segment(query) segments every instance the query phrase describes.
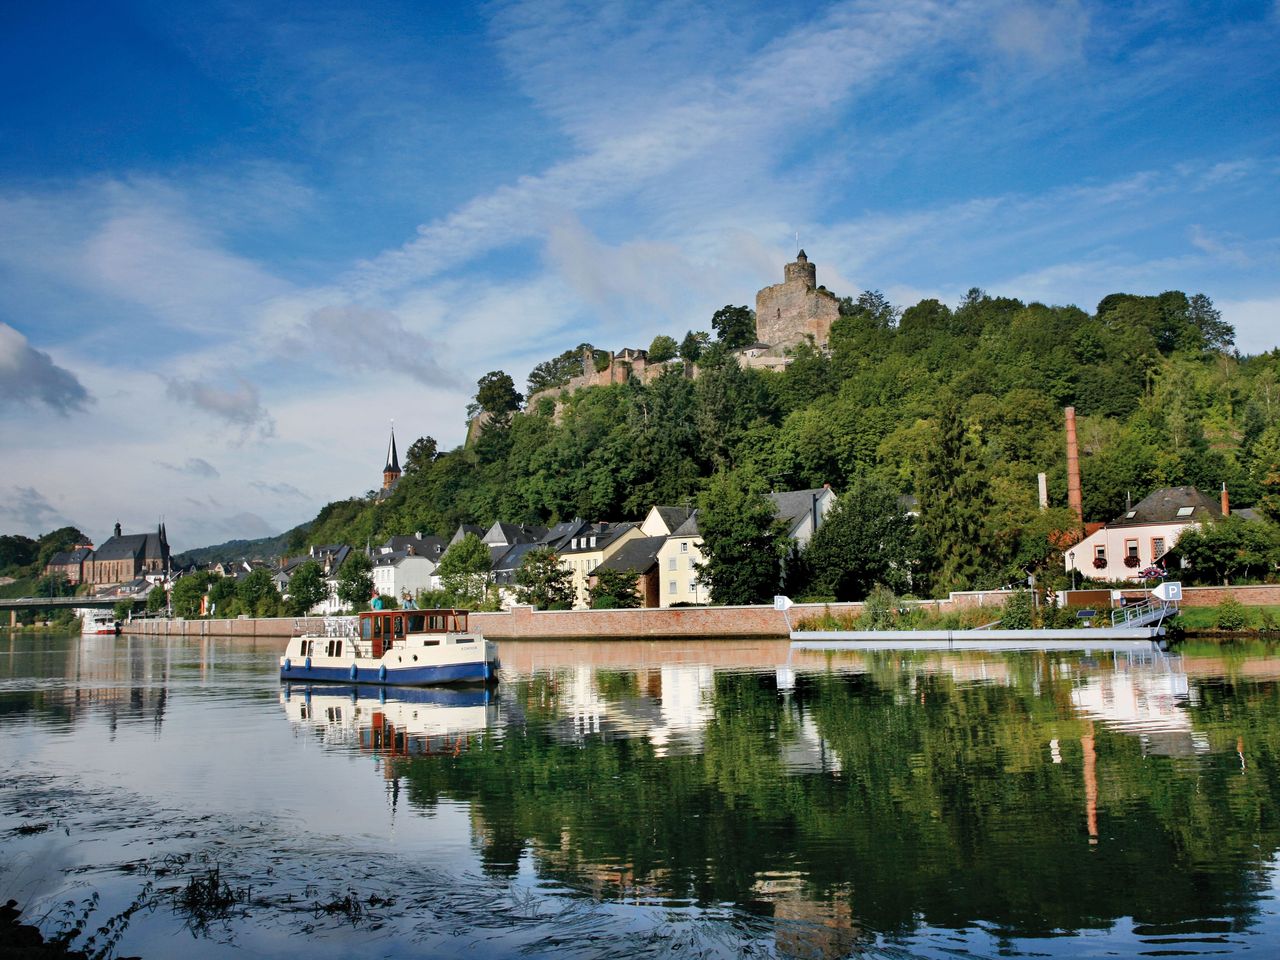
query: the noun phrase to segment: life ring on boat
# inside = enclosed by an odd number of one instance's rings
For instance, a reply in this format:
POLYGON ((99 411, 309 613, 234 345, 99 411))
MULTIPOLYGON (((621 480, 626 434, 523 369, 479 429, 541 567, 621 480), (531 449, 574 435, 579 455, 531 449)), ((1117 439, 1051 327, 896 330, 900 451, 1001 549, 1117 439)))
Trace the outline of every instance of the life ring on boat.
POLYGON ((305 666, 304 664, 306 670, 311 670, 312 664, 311 658, 308 656, 305 661, 305 666))
POLYGON ((378 677, 380 681, 385 681, 387 674, 387 669, 385 664, 380 664, 378 672, 378 677))
POLYGON ((353 663, 350 668, 349 673, 349 677, 353 680, 357 679, 358 673, 358 669, 357 664, 353 663))
POLYGON ((291 663, 290 659, 286 657, 283 663, 283 670, 288 673, 291 669, 291 663))

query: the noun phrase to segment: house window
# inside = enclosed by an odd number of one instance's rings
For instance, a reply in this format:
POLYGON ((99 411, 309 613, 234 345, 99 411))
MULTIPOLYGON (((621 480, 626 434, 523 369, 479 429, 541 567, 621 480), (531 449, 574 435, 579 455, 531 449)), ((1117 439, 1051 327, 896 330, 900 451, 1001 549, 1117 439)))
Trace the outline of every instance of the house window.
POLYGON ((1100 545, 1095 547, 1095 559, 1100 559, 1104 561, 1106 560, 1106 549, 1105 545, 1100 545))
POLYGON ((1137 557, 1139 553, 1138 546, 1138 542, 1135 538, 1134 539, 1126 540, 1125 545, 1126 556, 1133 557, 1137 557))
POLYGON ((687 541, 682 541, 680 544, 680 551, 687 554, 689 545, 687 541))
POLYGON ((677 569, 677 559, 674 557, 670 557, 668 561, 668 570, 673 571, 677 569))
POLYGON ((677 593, 677 581, 669 581, 669 593, 673 594, 677 593))
POLYGON ((1152 539, 1152 553, 1153 561, 1159 559, 1165 552, 1165 542, 1164 538, 1157 537, 1152 539))

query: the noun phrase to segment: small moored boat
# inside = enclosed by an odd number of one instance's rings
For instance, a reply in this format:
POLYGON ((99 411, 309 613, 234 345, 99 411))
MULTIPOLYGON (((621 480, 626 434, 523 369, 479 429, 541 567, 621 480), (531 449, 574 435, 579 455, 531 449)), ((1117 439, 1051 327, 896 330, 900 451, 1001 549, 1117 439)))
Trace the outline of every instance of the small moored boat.
POLYGON ((114 636, 120 634, 120 625, 111 609, 81 608, 76 611, 81 618, 82 624, 82 635, 109 635, 114 636))
POLYGON ((498 664, 496 645, 468 627, 468 611, 450 609, 371 610, 356 617, 326 617, 322 634, 305 633, 292 638, 279 662, 282 681, 360 683, 411 686, 457 683, 485 683, 495 679, 498 664))

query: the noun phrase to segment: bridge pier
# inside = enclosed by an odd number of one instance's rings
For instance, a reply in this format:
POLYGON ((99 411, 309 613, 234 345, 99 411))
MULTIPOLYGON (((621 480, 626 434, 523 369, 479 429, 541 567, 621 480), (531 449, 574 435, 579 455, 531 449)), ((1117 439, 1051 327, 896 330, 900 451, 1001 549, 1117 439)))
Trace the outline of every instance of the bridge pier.
POLYGON ((10 612, 10 629, 16 628, 17 622, 16 609, 10 609, 9 614, 10 612))

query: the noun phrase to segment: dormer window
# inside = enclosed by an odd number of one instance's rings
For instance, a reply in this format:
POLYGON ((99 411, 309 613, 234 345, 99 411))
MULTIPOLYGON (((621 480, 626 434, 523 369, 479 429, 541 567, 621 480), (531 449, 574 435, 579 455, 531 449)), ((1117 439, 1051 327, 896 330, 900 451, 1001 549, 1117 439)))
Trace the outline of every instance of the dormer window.
POLYGON ((1125 515, 1125 519, 1133 519, 1136 515, 1136 510, 1129 510, 1125 515))
POLYGON ((1196 508, 1193 506, 1186 506, 1178 508, 1176 515, 1179 518, 1183 518, 1190 517, 1196 508))

